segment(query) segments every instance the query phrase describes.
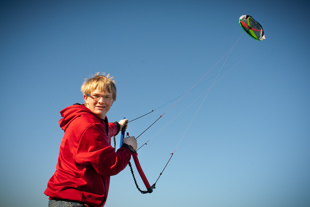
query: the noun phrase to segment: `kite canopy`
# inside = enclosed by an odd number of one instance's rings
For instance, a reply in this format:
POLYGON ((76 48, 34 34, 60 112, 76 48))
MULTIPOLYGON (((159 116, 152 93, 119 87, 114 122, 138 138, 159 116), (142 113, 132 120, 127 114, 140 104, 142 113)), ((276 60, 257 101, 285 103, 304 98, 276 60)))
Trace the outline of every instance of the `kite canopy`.
POLYGON ((259 41, 264 40, 265 38, 264 32, 262 27, 252 16, 248 15, 242 15, 239 19, 239 23, 241 27, 242 27, 245 32, 253 38, 259 41))

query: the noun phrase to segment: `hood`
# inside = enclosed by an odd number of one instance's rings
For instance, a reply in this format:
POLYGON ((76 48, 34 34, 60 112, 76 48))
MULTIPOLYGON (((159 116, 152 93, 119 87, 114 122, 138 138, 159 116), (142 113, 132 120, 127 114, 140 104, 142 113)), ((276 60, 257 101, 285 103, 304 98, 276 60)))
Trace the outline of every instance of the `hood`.
POLYGON ((62 130, 65 131, 73 120, 78 117, 82 115, 83 114, 92 114, 92 113, 88 108, 83 105, 82 105, 77 104, 70 106, 66 108, 59 112, 61 113, 62 119, 59 120, 59 124, 62 130))

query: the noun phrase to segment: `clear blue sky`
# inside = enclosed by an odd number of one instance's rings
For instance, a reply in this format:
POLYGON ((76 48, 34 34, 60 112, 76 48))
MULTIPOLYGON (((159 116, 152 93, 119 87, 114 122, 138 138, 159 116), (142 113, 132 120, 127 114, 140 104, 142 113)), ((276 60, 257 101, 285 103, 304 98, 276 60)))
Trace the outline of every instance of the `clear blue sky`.
POLYGON ((80 87, 84 79, 98 72, 110 73, 116 80, 119 96, 108 114, 109 121, 117 121, 125 117, 132 119, 154 109, 155 113, 129 124, 128 129, 131 135, 136 136, 168 109, 178 97, 186 92, 199 80, 204 77, 184 98, 175 105, 148 131, 137 140, 140 146, 151 138, 147 146, 138 151, 141 164, 150 182, 154 182, 179 141, 183 138, 175 154, 152 194, 142 195, 136 189, 128 168, 112 179, 107 207, 122 206, 132 207, 140 206, 263 207, 303 207, 310 206, 310 103, 309 34, 310 4, 306 1, 194 1, 138 1, 0 1, 0 58, 2 101, 0 124, 1 128, 0 175, 0 205, 14 207, 38 207, 47 206, 48 198, 43 194, 48 180, 54 172, 63 133, 58 125, 59 111, 76 102, 83 102, 80 87), (250 14, 263 25, 267 40, 257 42, 243 32, 238 23, 238 18, 244 14, 250 14))

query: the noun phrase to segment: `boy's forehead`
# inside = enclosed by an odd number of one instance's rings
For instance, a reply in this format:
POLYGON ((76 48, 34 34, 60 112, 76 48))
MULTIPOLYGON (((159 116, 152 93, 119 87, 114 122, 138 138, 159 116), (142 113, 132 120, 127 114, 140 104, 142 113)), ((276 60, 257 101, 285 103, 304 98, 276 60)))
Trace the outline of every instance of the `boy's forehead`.
POLYGON ((113 94, 105 90, 96 89, 91 93, 95 94, 93 93, 98 94, 106 95, 110 95, 113 94))

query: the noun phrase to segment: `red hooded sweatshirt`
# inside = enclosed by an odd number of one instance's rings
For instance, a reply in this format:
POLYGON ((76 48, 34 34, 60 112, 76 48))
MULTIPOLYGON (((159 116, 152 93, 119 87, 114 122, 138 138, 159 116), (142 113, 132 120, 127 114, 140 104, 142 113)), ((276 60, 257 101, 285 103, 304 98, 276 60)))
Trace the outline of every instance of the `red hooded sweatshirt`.
POLYGON ((108 195, 110 179, 110 176, 115 175, 122 171, 130 161, 131 153, 129 149, 122 147, 116 151, 111 145, 111 137, 118 133, 118 129, 116 123, 108 123, 107 117, 103 120, 99 118, 83 105, 74 105, 66 108, 60 112, 63 118, 59 121, 59 125, 65 131, 60 147, 58 161, 54 175, 50 179, 47 185, 47 188, 44 193, 52 199, 60 199, 80 202, 84 204, 88 204, 94 206, 104 206, 108 195))

